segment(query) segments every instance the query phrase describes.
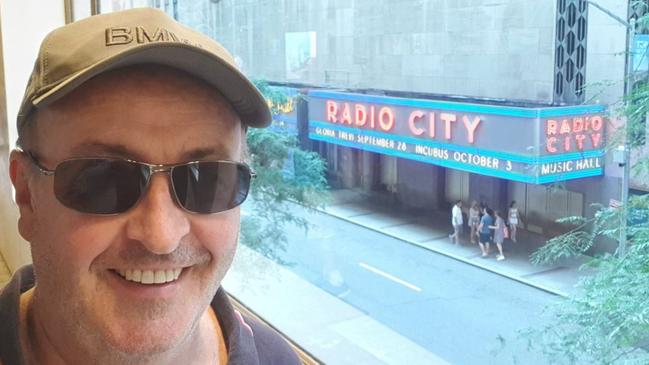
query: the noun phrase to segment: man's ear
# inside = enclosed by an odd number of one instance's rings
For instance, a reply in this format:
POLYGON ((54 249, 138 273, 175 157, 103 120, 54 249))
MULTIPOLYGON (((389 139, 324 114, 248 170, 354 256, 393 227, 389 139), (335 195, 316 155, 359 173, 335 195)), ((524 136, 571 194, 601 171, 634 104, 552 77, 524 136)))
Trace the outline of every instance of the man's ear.
POLYGON ((15 190, 15 199, 18 206, 20 215, 18 223, 19 232, 24 239, 29 241, 32 235, 34 223, 34 213, 32 201, 32 196, 30 184, 31 163, 26 155, 22 151, 14 150, 10 152, 9 161, 10 163, 9 168, 10 178, 15 190))

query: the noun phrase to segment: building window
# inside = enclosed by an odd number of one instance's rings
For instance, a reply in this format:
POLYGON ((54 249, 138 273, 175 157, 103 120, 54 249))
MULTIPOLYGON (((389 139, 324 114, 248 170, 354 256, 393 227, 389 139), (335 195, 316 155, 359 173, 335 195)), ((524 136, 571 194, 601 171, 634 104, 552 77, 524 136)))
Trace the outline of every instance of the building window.
POLYGON ((557 0, 557 8, 555 52, 554 102, 558 104, 581 104, 585 101, 584 85, 585 87, 587 28, 588 4, 586 0, 557 0))

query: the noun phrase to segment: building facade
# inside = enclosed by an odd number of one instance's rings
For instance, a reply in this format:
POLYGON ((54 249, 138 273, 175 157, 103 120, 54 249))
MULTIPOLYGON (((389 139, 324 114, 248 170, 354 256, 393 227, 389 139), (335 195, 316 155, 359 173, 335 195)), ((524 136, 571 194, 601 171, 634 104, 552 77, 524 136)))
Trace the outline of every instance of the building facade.
MULTIPOLYGON (((517 201, 528 230, 549 235, 559 231, 553 220, 568 215, 589 215, 593 203, 607 204, 620 199, 621 169, 607 153, 606 136, 615 133, 616 119, 614 112, 624 92, 626 29, 609 16, 580 0, 553 0, 453 1, 435 0, 323 1, 269 0, 265 1, 204 1, 205 9, 200 13, 184 10, 180 14, 194 14, 194 18, 180 21, 209 24, 210 34, 234 52, 242 68, 251 76, 279 84, 308 87, 308 120, 297 123, 308 131, 312 145, 328 159, 332 185, 367 192, 405 209, 426 210, 446 209, 454 199, 481 202, 503 210, 512 199, 517 201)), ((605 0, 597 3, 622 18, 628 17, 628 2, 605 0)))
MULTIPOLYGON (((455 199, 475 200, 503 210, 512 199, 517 201, 528 230, 551 235, 557 229, 553 220, 570 214, 589 215, 591 203, 607 204, 619 198, 621 170, 606 152, 606 136, 615 132, 616 119, 612 113, 624 92, 626 29, 605 14, 579 0, 517 1, 444 1, 440 0, 360 1, 267 1, 205 1, 201 12, 182 9, 188 24, 201 24, 235 54, 245 72, 254 77, 285 85, 299 84, 312 90, 308 95, 308 121, 297 123, 308 130, 313 144, 328 159, 333 187, 353 188, 383 197, 405 209, 429 210, 444 209, 455 199), (370 110, 374 110, 377 130, 357 123, 356 112, 369 118, 370 110), (379 120, 389 121, 394 116, 393 130, 381 130, 379 120)), ((623 18, 627 17, 628 3, 610 0, 598 3, 623 18)))

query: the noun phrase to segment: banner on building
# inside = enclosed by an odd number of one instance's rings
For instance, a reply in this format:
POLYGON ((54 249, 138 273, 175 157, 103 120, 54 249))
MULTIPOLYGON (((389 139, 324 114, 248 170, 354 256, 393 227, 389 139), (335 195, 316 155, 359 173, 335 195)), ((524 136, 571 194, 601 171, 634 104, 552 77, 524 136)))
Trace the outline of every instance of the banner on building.
POLYGON ((540 184, 603 175, 605 116, 605 107, 600 105, 536 108, 530 108, 417 99, 410 99, 326 91, 310 91, 309 96, 309 135, 311 139, 475 173, 521 182, 540 184))

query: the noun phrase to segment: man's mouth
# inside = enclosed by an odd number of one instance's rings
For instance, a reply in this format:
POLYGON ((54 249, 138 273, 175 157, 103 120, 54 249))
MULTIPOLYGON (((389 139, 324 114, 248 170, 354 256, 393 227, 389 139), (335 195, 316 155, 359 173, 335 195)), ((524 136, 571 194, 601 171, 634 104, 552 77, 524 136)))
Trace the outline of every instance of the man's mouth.
POLYGON ((141 270, 137 269, 117 270, 113 271, 126 280, 147 285, 162 284, 175 281, 179 278, 184 268, 174 268, 176 269, 158 270, 141 270))

